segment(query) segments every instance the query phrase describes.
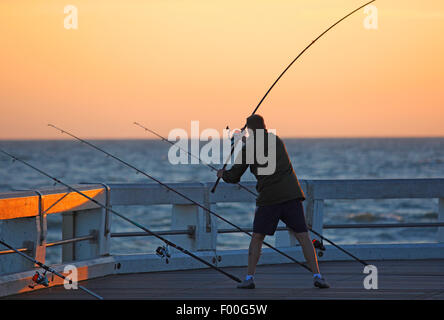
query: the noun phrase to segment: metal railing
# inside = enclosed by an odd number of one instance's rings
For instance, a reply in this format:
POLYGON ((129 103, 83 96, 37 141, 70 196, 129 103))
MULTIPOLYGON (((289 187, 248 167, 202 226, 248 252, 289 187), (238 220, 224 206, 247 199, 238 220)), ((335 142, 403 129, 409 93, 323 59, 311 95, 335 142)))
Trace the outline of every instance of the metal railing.
MULTIPOLYGON (((431 222, 427 223, 388 223, 380 224, 376 223, 364 224, 325 224, 322 229, 342 229, 365 228, 423 228, 440 227, 444 227, 444 222, 431 222)), ((188 235, 192 237, 194 236, 194 230, 190 229, 188 230, 166 230, 156 231, 157 234, 162 235, 188 235)), ((119 233, 111 233, 111 237, 131 237, 148 236, 152 236, 151 234, 144 232, 123 232, 119 233)), ((218 229, 217 233, 221 234, 232 233, 242 233, 238 229, 234 229, 218 229)), ((275 231, 290 231, 290 229, 286 227, 278 227, 275 231)), ((242 230, 249 232, 253 232, 253 227, 243 227, 242 230)))
MULTIPOLYGON (((98 240, 96 235, 87 235, 89 236, 85 236, 68 239, 61 240, 48 243, 44 244, 45 248, 58 246, 66 244, 90 240, 88 241, 94 241, 98 240)), ((16 253, 15 251, 11 250, 3 250, 5 251, 0 251, 0 255, 8 254, 12 254, 16 253)), ((28 248, 17 248, 18 251, 23 252, 32 252, 32 249, 28 248)))
MULTIPOLYGON (((300 182, 307 198, 304 203, 307 222, 313 230, 321 234, 325 229, 402 228, 437 228, 437 243, 444 243, 444 179, 408 179, 382 180, 301 180, 300 182), (332 199, 350 200, 357 199, 399 199, 416 198, 439 199, 438 208, 438 221, 422 223, 366 223, 324 224, 324 201, 332 199)), ((22 243, 34 240, 34 246, 47 248, 61 246, 63 254, 62 260, 69 261, 76 259, 84 260, 109 255, 110 239, 151 236, 144 232, 111 232, 111 220, 107 211, 64 188, 53 188, 35 191, 0 193, 0 220, 9 221, 2 227, 6 237, 12 239, 21 251, 30 250, 22 243), (46 244, 46 214, 63 213, 62 231, 64 239, 46 244), (74 248, 72 244, 83 242, 82 246, 74 248), (12 213, 8 209, 8 203, 11 203, 12 213), (95 230, 96 234, 91 236, 91 230, 95 230)), ((75 186, 99 202, 111 206, 146 206, 164 204, 172 205, 172 219, 171 230, 155 231, 160 235, 174 237, 174 241, 186 248, 196 251, 215 250, 217 243, 217 235, 240 232, 236 229, 219 229, 213 216, 185 199, 156 184, 92 184, 75 186)), ((216 194, 210 193, 211 183, 173 183, 169 185, 207 208, 211 208, 214 204, 232 202, 251 203, 256 200, 250 193, 241 191, 237 185, 221 184, 216 194)), ((285 227, 277 228, 276 245, 283 247, 295 245, 285 227)), ((253 190, 256 182, 243 182, 244 186, 253 190)), ((0 251, 0 255, 10 255, 10 250, 0 251)), ((252 227, 246 227, 245 231, 252 232, 252 227)))

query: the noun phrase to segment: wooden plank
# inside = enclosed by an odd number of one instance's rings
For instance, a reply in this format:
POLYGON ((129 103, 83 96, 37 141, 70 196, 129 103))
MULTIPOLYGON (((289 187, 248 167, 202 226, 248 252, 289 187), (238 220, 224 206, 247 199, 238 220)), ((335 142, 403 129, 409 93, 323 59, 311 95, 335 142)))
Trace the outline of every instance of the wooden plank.
MULTIPOLYGON (((239 290, 235 288, 236 283, 209 269, 116 275, 84 281, 83 285, 101 295, 106 299, 178 299, 182 300, 191 299, 205 300, 212 299, 238 300, 251 299, 338 299, 444 299, 444 260, 416 260, 412 261, 372 261, 371 263, 378 266, 380 288, 376 290, 364 290, 362 281, 365 276, 362 272, 362 266, 353 261, 343 262, 320 262, 320 269, 332 287, 327 290, 320 290, 312 287, 311 275, 301 268, 297 268, 292 264, 259 266, 256 276, 257 289, 253 290, 239 290)), ((62 287, 51 288, 8 297, 16 299, 91 299, 88 295, 79 291, 75 292, 66 290, 62 287)), ((237 275, 245 274, 245 268, 232 268, 223 269, 237 275)))

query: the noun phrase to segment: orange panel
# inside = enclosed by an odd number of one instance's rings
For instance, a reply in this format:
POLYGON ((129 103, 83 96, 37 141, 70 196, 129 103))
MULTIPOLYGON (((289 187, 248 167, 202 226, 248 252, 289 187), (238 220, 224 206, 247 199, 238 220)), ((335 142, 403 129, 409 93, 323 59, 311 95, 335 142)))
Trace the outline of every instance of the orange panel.
MULTIPOLYGON (((83 196, 75 192, 71 192, 66 197, 64 193, 50 194, 42 196, 43 211, 50 207, 61 198, 61 200, 45 213, 49 214, 98 208, 99 206, 87 199, 83 196)), ((37 216, 39 212, 38 207, 38 196, 31 196, 27 197, 0 199, 0 220, 29 217, 37 216)), ((102 189, 95 189, 91 190, 86 190, 81 192, 99 202, 104 204, 105 200, 105 191, 102 189)))

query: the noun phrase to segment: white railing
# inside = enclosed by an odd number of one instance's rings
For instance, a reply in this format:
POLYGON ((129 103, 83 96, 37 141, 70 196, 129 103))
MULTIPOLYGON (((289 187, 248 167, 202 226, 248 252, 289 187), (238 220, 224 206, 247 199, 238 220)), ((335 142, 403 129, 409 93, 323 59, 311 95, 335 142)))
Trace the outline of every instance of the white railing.
MULTIPOLYGON (((129 233, 119 233, 111 234, 111 224, 110 213, 79 195, 64 188, 54 188, 34 191, 0 193, 0 237, 9 244, 23 251, 40 261, 45 262, 46 248, 50 246, 62 245, 62 264, 91 260, 110 257, 110 244, 112 238, 136 235, 129 233), (46 243, 47 219, 48 214, 62 214, 62 239, 52 243, 46 243)), ((444 258, 444 179, 411 179, 389 180, 300 180, 307 198, 304 202, 307 223, 321 235, 324 228, 324 201, 331 199, 409 199, 417 198, 438 199, 438 221, 427 225, 439 226, 435 242, 430 243, 349 245, 343 247, 362 259, 421 259, 444 258)), ((232 230, 217 230, 216 217, 169 190, 156 184, 93 184, 76 186, 88 195, 106 206, 120 206, 170 204, 172 208, 171 230, 162 232, 172 241, 191 251, 196 252, 221 266, 246 265, 245 250, 216 250, 218 233, 232 232, 232 230)), ((171 183, 170 186, 207 208, 211 208, 215 203, 232 202, 240 202, 251 203, 255 201, 253 194, 240 191, 237 185, 221 183, 214 195, 209 191, 213 183, 171 183)), ((175 262, 167 265, 154 262, 153 254, 128 256, 113 256, 106 272, 135 272, 170 269, 180 269, 204 267, 187 257, 177 253, 175 262), (139 263, 144 259, 151 263, 139 263)), ((2 274, 12 274, 34 269, 33 265, 16 254, 10 253, 4 248, 0 248, 0 289, 2 274)), ((285 252, 303 260, 297 241, 285 230, 276 233, 276 246, 285 252)), ((281 263, 289 261, 275 252, 264 248, 261 263, 281 263)), ((333 247, 328 247, 321 260, 347 260, 351 258, 333 247)), ((254 190, 255 182, 244 182, 243 185, 254 190)), ((337 226, 340 227, 368 227, 364 225, 337 226)), ((335 224, 327 227, 334 228, 335 224)))

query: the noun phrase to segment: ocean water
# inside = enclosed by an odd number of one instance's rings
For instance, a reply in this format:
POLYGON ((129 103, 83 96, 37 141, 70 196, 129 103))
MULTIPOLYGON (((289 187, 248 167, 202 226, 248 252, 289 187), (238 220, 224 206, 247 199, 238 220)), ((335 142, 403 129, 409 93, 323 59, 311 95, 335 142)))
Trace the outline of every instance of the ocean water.
MULTIPOLYGON (((299 179, 378 179, 401 178, 444 178, 444 138, 379 138, 375 139, 284 139, 296 173, 299 179)), ((127 183, 154 183, 143 176, 83 144, 72 140, 54 141, 0 141, 0 147, 69 184, 84 182, 127 183)), ((397 199, 393 200, 357 200, 325 201, 324 224, 352 223, 437 222, 438 199, 397 199)), ((215 173, 203 165, 171 165, 168 160, 169 144, 158 140, 103 140, 91 142, 165 182, 178 182, 215 181, 215 173)), ((398 228, 394 229, 349 229, 325 230, 325 236, 338 243, 397 243, 434 241, 437 228, 398 228)), ((0 155, 0 192, 16 190, 36 189, 53 185, 51 180, 18 162, 13 162, 4 155, 0 155)), ((114 207, 117 211, 154 230, 168 230, 171 224, 170 205, 114 207)), ((152 252, 162 243, 152 237, 134 237, 130 238, 112 238, 111 253, 131 253, 152 252)), ((251 227, 254 211, 254 204, 224 203, 213 207, 214 211, 241 227, 251 227)), ((218 236, 218 249, 247 248, 250 238, 243 234, 223 234, 218 236)), ((61 215, 48 215, 48 242, 61 239, 61 215)), ((141 231, 117 217, 112 217, 112 232, 141 231)), ((48 248, 48 260, 56 263, 60 256, 60 247, 48 248)), ((254 176, 247 171, 241 181, 254 180, 254 176)), ((225 223, 219 222, 219 228, 230 228, 225 223)), ((274 239, 270 237, 269 242, 273 243, 274 239)))

